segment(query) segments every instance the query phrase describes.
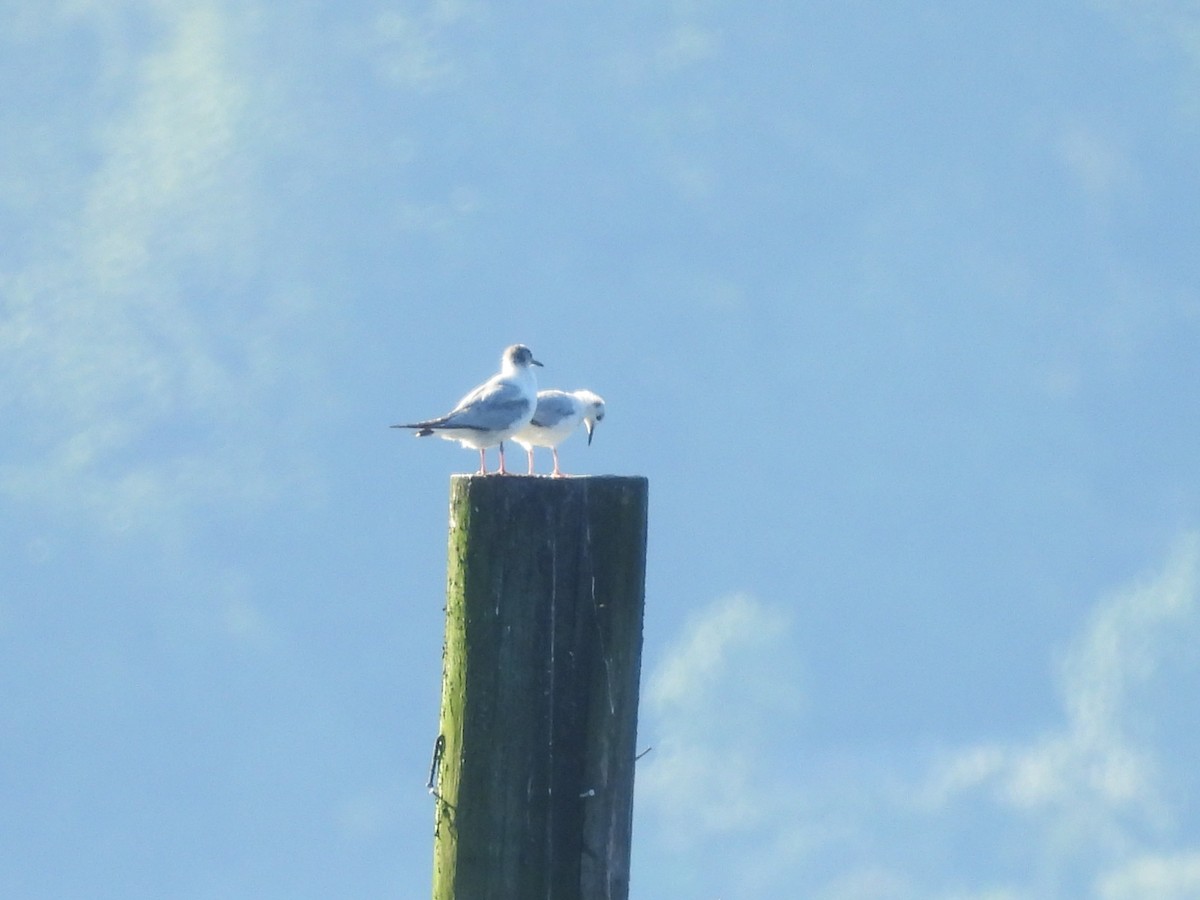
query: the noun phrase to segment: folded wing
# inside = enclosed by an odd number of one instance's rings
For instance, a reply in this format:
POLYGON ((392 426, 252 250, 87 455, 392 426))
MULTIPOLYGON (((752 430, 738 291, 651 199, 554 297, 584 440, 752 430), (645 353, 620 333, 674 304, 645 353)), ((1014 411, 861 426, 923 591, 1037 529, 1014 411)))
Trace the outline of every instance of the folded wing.
POLYGON ((448 429, 458 428, 488 430, 503 430, 528 412, 533 403, 516 383, 502 379, 494 379, 482 385, 462 399, 452 411, 439 419, 420 424, 425 427, 448 429))
POLYGON ((530 424, 545 428, 553 428, 573 416, 577 414, 576 401, 572 396, 564 392, 555 391, 539 393, 537 408, 530 424))

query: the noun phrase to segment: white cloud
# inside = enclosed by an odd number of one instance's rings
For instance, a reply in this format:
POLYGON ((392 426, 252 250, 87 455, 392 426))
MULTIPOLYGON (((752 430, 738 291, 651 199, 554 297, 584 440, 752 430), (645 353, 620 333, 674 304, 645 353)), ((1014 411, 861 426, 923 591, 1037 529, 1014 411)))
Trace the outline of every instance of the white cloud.
POLYGON ((478 22, 483 14, 479 5, 461 0, 438 0, 417 14, 393 8, 380 12, 371 23, 366 42, 377 75, 386 83, 399 88, 425 93, 453 85, 461 77, 447 45, 451 29, 466 23, 478 22))
POLYGON ((9 391, 1 398, 10 441, 20 442, 0 469, 0 493, 35 504, 89 515, 116 529, 160 522, 167 510, 231 495, 245 501, 270 491, 277 480, 261 462, 266 449, 246 436, 280 375, 274 332, 294 313, 287 300, 268 297, 248 305, 232 287, 256 266, 253 182, 256 125, 251 119, 250 77, 240 67, 239 28, 221 3, 177 4, 131 2, 120 21, 144 24, 145 47, 127 39, 103 4, 71 6, 72 29, 94 26, 97 40, 122 46, 101 65, 112 112, 102 119, 79 119, 97 152, 90 171, 77 159, 67 176, 84 187, 68 219, 40 222, 33 255, 20 270, 0 273, 0 370, 9 391))
MULTIPOLYGON (((1086 884, 1087 872, 1151 849, 1171 832, 1172 800, 1163 784, 1161 754, 1143 738, 1145 720, 1153 715, 1155 694, 1169 691, 1170 686, 1153 680, 1161 662, 1179 646, 1179 635, 1198 631, 1197 596, 1200 586, 1200 535, 1190 534, 1181 540, 1158 575, 1101 601, 1083 631, 1061 659, 1058 679, 1063 709, 1062 727, 1025 742, 993 742, 961 749, 938 761, 918 795, 935 823, 939 815, 973 818, 982 814, 1001 817, 1002 827, 1020 828, 1037 867, 1052 882, 1073 879, 1086 884)), ((1046 885, 1038 885, 1032 896, 1042 896, 1046 885)), ((1153 891, 1138 896, 1161 896, 1153 891)))
POLYGON ((1109 14, 1116 23, 1127 32, 1141 55, 1151 48, 1160 53, 1171 67, 1181 62, 1177 69, 1180 83, 1168 99, 1178 101, 1182 115, 1194 121, 1200 117, 1200 102, 1197 98, 1200 87, 1200 6, 1192 0, 1094 0, 1095 5, 1109 14))
POLYGON ((1083 123, 1076 122, 1064 127, 1057 138, 1055 148, 1060 161, 1076 184, 1091 201, 1107 202, 1120 192, 1132 188, 1137 182, 1136 172, 1128 154, 1113 137, 1083 123))
POLYGON ((837 877, 813 896, 820 900, 917 900, 921 895, 916 891, 906 878, 894 872, 875 867, 869 868, 837 877))
POLYGON ((738 594, 719 600, 690 620, 682 638, 668 653, 656 670, 649 686, 647 699, 654 708, 661 711, 709 702, 722 681, 730 676, 729 668, 733 658, 775 644, 786 633, 787 621, 779 610, 770 608, 747 596, 738 594))
POLYGON ((1150 739, 1155 713, 1171 690, 1172 657, 1190 653, 1200 628, 1200 533, 1180 539, 1161 571, 1100 601, 1056 667, 1062 714, 1060 725, 1022 741, 1001 736, 931 756, 896 747, 817 749, 818 736, 809 735, 803 755, 773 739, 778 730, 801 731, 795 700, 779 702, 761 686, 764 675, 796 683, 781 662, 789 645, 789 620, 778 608, 744 597, 724 599, 699 613, 648 680, 645 713, 665 750, 654 764, 638 770, 639 805, 659 825, 660 865, 668 854, 690 854, 687 864, 711 870, 727 897, 936 897, 945 900, 1019 900, 1079 896, 1088 891, 1107 899, 1200 896, 1200 850, 1186 848, 1198 838, 1178 831, 1179 804, 1169 788, 1164 750, 1150 739))
POLYGON ((1095 0, 1095 6, 1114 15, 1118 22, 1124 25, 1139 42, 1160 41, 1181 49, 1193 56, 1194 61, 1200 62, 1200 8, 1191 0, 1095 0))
POLYGON ((235 642, 246 645, 265 645, 277 641, 277 635, 259 608, 247 600, 233 600, 225 609, 222 618, 223 631, 235 642))
POLYGON ((1137 857, 1115 870, 1102 875, 1096 882, 1096 896, 1101 900, 1191 900, 1200 896, 1200 851, 1173 855, 1146 855, 1137 857))
POLYGON ((1162 572, 1154 579, 1117 594, 1100 604, 1084 631, 1062 659, 1059 676, 1064 715, 1063 727, 1023 745, 982 745, 964 749, 938 765, 928 785, 928 797, 939 797, 944 801, 973 789, 988 788, 997 801, 1015 809, 1044 814, 1081 838, 1118 832, 1125 816, 1132 815, 1149 824, 1161 823, 1166 801, 1161 792, 1154 753, 1134 738, 1141 698, 1148 688, 1162 654, 1170 650, 1176 630, 1196 627, 1200 538, 1191 534, 1180 542, 1162 572))
POLYGON ((694 834, 711 834, 746 828, 760 822, 770 806, 763 796, 765 774, 756 741, 760 739, 766 718, 780 711, 794 714, 800 699, 794 655, 789 649, 789 619, 780 611, 741 594, 718 600, 692 618, 680 640, 669 650, 648 681, 643 707, 653 725, 644 739, 654 743, 654 750, 638 767, 638 793, 665 822, 668 831, 684 841, 694 834))
POLYGON ((656 56, 659 67, 668 72, 676 72, 710 60, 717 56, 720 46, 720 37, 715 31, 701 27, 695 23, 687 22, 677 26, 664 38, 657 49, 656 56))

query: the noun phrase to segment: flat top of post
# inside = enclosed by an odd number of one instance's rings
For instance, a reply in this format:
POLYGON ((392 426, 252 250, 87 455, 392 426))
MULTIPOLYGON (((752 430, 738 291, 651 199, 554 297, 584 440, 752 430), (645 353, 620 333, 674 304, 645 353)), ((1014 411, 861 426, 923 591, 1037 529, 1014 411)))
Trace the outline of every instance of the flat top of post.
POLYGON ((595 475, 562 477, 488 474, 454 474, 451 479, 451 495, 458 497, 470 497, 477 501, 489 502, 489 498, 507 503, 526 499, 554 503, 574 501, 634 503, 644 508, 648 502, 648 479, 644 476, 595 475))
POLYGON ((582 482, 599 483, 648 482, 647 476, 595 475, 571 475, 556 477, 543 475, 497 474, 460 473, 451 475, 452 482, 464 481, 469 482, 502 482, 525 483, 535 482, 549 484, 569 484, 582 482))

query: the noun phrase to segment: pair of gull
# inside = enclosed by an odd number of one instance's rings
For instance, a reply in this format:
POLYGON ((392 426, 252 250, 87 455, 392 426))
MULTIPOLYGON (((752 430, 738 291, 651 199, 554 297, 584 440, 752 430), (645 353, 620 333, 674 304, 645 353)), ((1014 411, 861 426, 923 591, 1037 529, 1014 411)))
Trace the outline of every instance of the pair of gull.
POLYGON ((501 371, 469 393, 447 415, 415 423, 390 426, 416 429, 416 436, 436 435, 480 451, 480 474, 487 474, 485 449, 499 445, 499 474, 505 474, 504 441, 510 438, 527 450, 530 475, 534 474, 534 447, 547 447, 552 450, 554 462, 553 475, 561 478, 557 447, 583 422, 591 444, 595 423, 604 419, 605 409, 603 398, 588 390, 569 392, 557 390, 538 391, 533 366, 542 366, 526 346, 518 344, 506 348, 501 359, 501 371))

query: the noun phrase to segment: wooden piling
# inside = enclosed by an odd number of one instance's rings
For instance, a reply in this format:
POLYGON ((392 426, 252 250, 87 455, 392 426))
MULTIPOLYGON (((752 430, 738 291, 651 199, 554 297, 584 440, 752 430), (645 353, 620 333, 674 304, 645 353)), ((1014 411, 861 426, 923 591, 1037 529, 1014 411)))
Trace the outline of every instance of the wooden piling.
POLYGON ((626 900, 628 893, 636 728, 642 635, 648 486, 646 478, 609 476, 554 479, 516 476, 454 476, 451 487, 449 560, 440 734, 445 743, 431 783, 437 795, 433 900, 626 900))

